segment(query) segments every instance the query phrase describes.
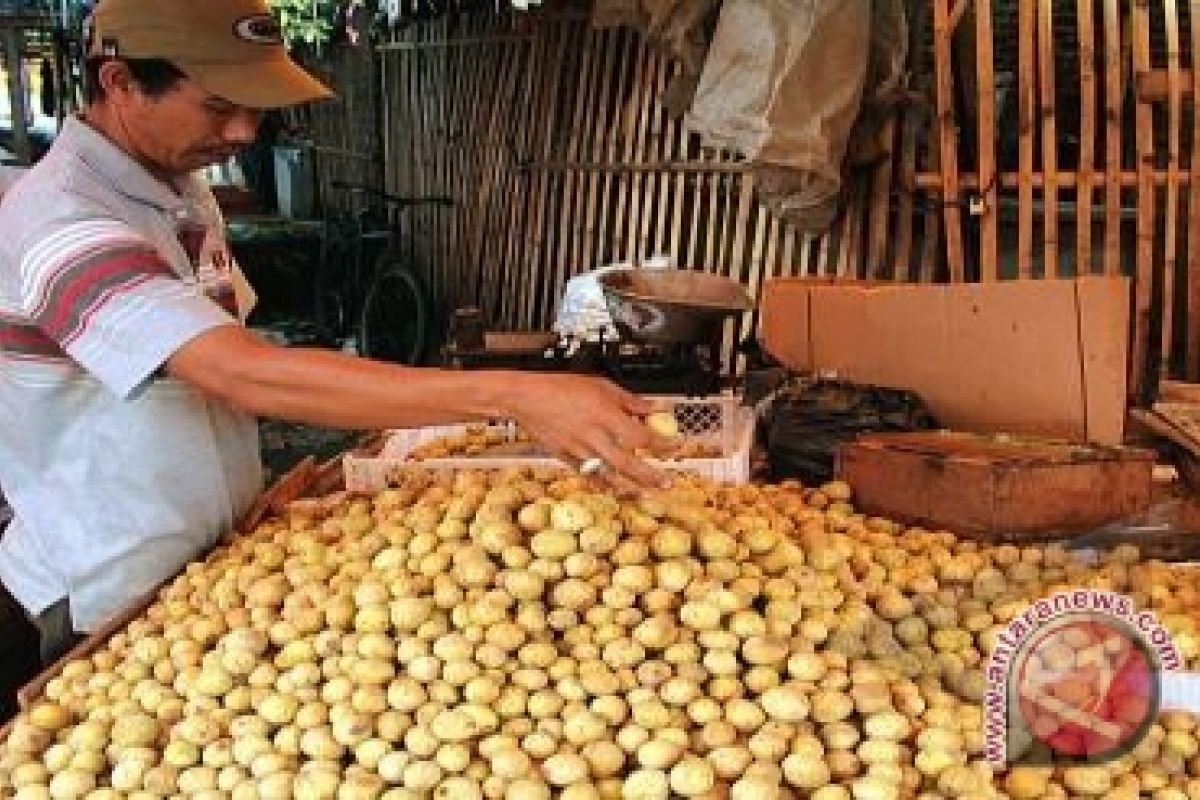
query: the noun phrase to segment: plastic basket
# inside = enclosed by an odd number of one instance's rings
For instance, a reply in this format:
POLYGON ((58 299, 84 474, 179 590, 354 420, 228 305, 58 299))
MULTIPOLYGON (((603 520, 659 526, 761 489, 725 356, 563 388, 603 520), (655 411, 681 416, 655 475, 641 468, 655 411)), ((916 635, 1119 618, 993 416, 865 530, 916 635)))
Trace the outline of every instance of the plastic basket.
MULTIPOLYGON (((673 411, 682 439, 714 447, 722 455, 716 458, 686 458, 668 461, 651 459, 652 463, 666 470, 698 474, 720 483, 745 484, 750 480, 750 454, 754 438, 755 418, 752 410, 739 406, 738 399, 729 395, 700 398, 674 397, 656 397, 654 402, 673 411)), ((461 435, 470 426, 459 424, 392 431, 378 457, 363 457, 350 454, 343 460, 347 490, 374 493, 392 484, 400 473, 407 469, 452 470, 484 470, 520 467, 566 469, 565 462, 551 457, 532 455, 500 455, 458 456, 413 460, 410 455, 422 446, 446 437, 461 435)), ((488 428, 513 441, 517 436, 517 426, 509 420, 489 423, 488 428)))

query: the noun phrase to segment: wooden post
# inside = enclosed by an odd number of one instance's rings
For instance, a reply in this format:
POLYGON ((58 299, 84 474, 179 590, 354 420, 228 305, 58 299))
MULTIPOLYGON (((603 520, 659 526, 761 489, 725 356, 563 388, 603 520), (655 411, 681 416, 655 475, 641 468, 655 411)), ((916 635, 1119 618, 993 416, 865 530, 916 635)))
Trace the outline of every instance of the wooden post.
POLYGON ((1104 258, 1104 272, 1108 275, 1120 275, 1122 270, 1120 261, 1121 247, 1121 187, 1117 179, 1123 168, 1122 122, 1123 94, 1122 48, 1119 0, 1104 0, 1105 49, 1106 165, 1104 258))
POLYGON ((1019 0, 1019 20, 1018 43, 1019 60, 1018 77, 1020 182, 1018 196, 1018 273, 1020 278, 1029 278, 1032 274, 1033 235, 1033 190, 1032 175, 1034 171, 1034 132, 1037 103, 1037 67, 1035 47, 1036 39, 1036 0, 1019 0))
POLYGON ((1079 42, 1080 86, 1080 134, 1076 221, 1077 231, 1076 255, 1077 263, 1076 274, 1081 275, 1092 273, 1092 241, 1095 155, 1096 141, 1096 72, 1094 6, 1093 0, 1080 0, 1077 4, 1077 15, 1079 42))
MULTIPOLYGON (((1188 205, 1188 291, 1187 310, 1186 379, 1192 381, 1200 380, 1200 113, 1193 112, 1192 148, 1190 158, 1190 191, 1188 205)), ((1200 0, 1190 0, 1192 44, 1192 59, 1195 66, 1200 52, 1200 0)), ((1192 68, 1193 90, 1193 108, 1197 109, 1196 98, 1200 98, 1200 69, 1192 68)))
POLYGON ((998 276, 999 242, 998 188, 996 183, 995 92, 992 13, 992 0, 975 0, 977 68, 978 118, 977 128, 979 177, 982 189, 980 276, 984 282, 995 281, 998 276))
MULTIPOLYGON (((1150 338, 1154 272, 1155 203, 1157 190, 1153 180, 1154 162, 1154 128, 1153 109, 1147 101, 1138 97, 1136 104, 1136 133, 1138 182, 1136 235, 1137 249, 1134 287, 1133 334, 1131 357, 1130 393, 1137 402, 1148 402, 1150 398, 1149 380, 1151 356, 1150 338)), ((1146 72, 1151 65, 1150 22, 1149 0, 1134 0, 1131 11, 1132 50, 1134 72, 1146 72)))
POLYGON ((1059 272, 1059 214, 1058 153, 1053 13, 1053 0, 1041 0, 1038 34, 1042 129, 1042 164, 1044 179, 1044 245, 1043 250, 1044 278, 1058 277, 1059 272))
POLYGON ((952 55, 951 38, 953 34, 950 10, 947 0, 934 0, 934 50, 939 143, 943 184, 942 200, 944 205, 946 251, 951 283, 964 281, 965 269, 962 236, 958 172, 957 134, 954 110, 952 55))
POLYGON ((8 81, 14 154, 21 164, 28 165, 32 163, 32 152, 29 134, 26 124, 28 109, 28 99, 25 93, 25 83, 23 79, 23 71, 24 67, 22 58, 23 40, 23 30, 15 25, 5 26, 3 31, 4 51, 4 60, 8 73, 8 81))
POLYGON ((1169 373, 1173 346, 1176 272, 1178 266, 1177 245, 1180 180, 1179 166, 1180 160, 1182 113, 1180 62, 1180 18, 1177 0, 1163 0, 1167 49, 1168 83, 1168 145, 1167 178, 1164 215, 1164 255, 1162 289, 1162 316, 1159 371, 1163 378, 1169 373))

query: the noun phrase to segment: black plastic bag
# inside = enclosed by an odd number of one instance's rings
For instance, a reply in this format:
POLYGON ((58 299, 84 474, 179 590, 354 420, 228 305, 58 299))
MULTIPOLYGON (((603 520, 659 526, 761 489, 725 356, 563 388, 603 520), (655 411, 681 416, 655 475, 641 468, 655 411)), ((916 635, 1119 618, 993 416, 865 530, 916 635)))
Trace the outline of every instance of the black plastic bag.
POLYGON ((796 479, 809 486, 817 486, 834 478, 836 450, 841 444, 855 440, 861 434, 881 432, 900 432, 938 429, 936 421, 919 396, 910 391, 864 385, 830 379, 792 378, 784 383, 765 404, 762 428, 765 440, 770 478, 774 481, 796 479))

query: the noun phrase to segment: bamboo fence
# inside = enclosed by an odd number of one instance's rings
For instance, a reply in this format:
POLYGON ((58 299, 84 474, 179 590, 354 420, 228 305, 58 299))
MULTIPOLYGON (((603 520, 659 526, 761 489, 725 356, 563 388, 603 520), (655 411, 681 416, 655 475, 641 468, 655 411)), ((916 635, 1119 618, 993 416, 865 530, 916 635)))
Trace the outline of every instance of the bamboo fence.
MULTIPOLYGON (((976 281, 1124 274, 1133 278, 1132 386, 1144 396, 1162 375, 1200 380, 1200 175, 1200 120, 1192 100, 1200 90, 1200 72, 1191 68, 1200 33, 1190 24, 1199 0, 910 0, 911 99, 884 128, 879 160, 847 171, 845 207, 826 236, 807 236, 766 212, 755 198, 754 177, 733 154, 706 150, 658 101, 677 67, 628 30, 593 30, 582 11, 456 14, 407 26, 385 43, 339 66, 332 82, 351 87, 357 112, 337 103, 315 113, 334 148, 367 155, 366 174, 397 194, 449 194, 455 207, 419 209, 411 219, 412 254, 444 306, 478 305, 495 328, 545 329, 568 278, 599 266, 670 254, 681 266, 732 276, 756 292, 774 276, 829 275, 905 282, 976 281), (372 116, 362 106, 367 96, 378 99, 372 116)), ((336 151, 320 162, 323 180, 347 167, 336 151)), ((751 313, 733 336, 744 336, 757 322, 751 313)))

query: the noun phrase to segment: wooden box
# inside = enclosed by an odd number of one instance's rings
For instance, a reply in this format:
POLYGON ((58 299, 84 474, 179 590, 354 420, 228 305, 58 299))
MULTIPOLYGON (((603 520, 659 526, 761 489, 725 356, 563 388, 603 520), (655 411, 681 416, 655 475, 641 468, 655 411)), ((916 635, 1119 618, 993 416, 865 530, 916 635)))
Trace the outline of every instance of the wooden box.
POLYGON ((920 526, 949 530, 960 535, 992 541, 1035 541, 1075 535, 1146 512, 1150 505, 1154 455, 1148 451, 1119 447, 1084 446, 1026 439, 943 432, 871 435, 843 446, 838 455, 838 474, 855 488, 856 505, 866 513, 920 526))

